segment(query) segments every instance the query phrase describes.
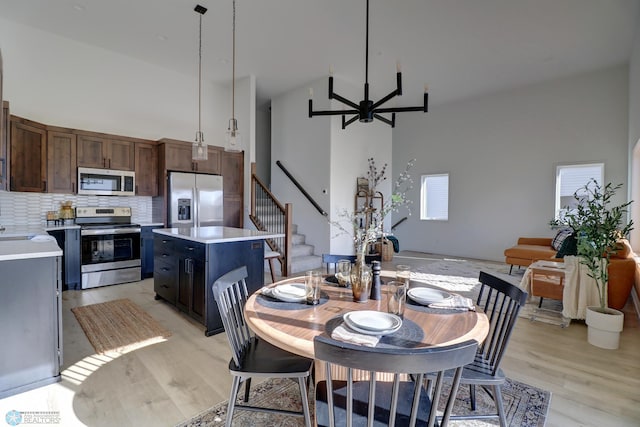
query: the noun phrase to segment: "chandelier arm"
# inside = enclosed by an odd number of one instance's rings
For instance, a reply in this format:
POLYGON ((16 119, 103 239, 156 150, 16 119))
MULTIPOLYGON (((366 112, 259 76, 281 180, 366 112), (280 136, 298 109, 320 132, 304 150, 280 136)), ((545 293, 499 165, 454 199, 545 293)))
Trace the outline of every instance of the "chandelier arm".
POLYGON ((349 115, 353 114, 357 115, 359 114, 359 110, 324 110, 320 111, 310 111, 310 117, 317 116, 338 115, 349 115))
POLYGON ((359 115, 355 115, 355 116, 348 120, 345 120, 345 115, 343 115, 342 118, 342 129, 344 129, 349 125, 359 119, 359 115))
POLYGON ((383 98, 376 102, 371 106, 371 109, 374 110, 381 105, 385 103, 391 99, 399 95, 397 91, 398 90, 395 90, 387 95, 383 98))
POLYGON ((391 126, 392 128, 395 127, 395 114, 392 115, 392 119, 390 120, 378 114, 374 114, 374 117, 379 120, 391 126))
POLYGON ((339 101, 344 104, 356 109, 360 108, 359 107, 359 105, 343 97, 336 93, 333 93, 333 99, 335 99, 339 101))

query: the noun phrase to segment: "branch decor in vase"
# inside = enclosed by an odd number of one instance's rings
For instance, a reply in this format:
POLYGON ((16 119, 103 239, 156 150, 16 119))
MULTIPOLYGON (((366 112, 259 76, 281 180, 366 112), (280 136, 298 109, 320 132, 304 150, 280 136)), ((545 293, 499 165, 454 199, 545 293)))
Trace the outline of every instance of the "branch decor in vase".
MULTIPOLYGON (((336 221, 330 221, 330 224, 338 230, 336 236, 346 234, 352 237, 357 260, 351 271, 351 283, 354 301, 361 302, 367 301, 369 297, 372 277, 371 268, 365 262, 367 253, 372 244, 376 243, 383 235, 383 226, 386 216, 405 207, 411 213, 409 208, 413 201, 407 197, 407 192, 412 189, 413 181, 409 172, 416 159, 412 159, 407 164, 394 183, 391 195, 379 206, 375 206, 371 203, 367 203, 363 206, 352 211, 344 210, 339 214, 340 219, 336 221)), ((368 188, 358 187, 358 194, 363 192, 367 194, 366 200, 373 200, 379 192, 376 187, 386 179, 387 166, 386 162, 379 170, 374 159, 369 157, 368 162, 369 168, 367 174, 368 188)))

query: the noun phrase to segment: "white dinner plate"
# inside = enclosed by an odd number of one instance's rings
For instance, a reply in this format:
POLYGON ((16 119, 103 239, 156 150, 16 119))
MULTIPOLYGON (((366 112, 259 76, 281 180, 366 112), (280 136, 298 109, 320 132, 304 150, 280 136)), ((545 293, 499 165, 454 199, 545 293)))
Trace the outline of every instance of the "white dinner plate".
POLYGON ((299 302, 306 301, 306 291, 304 283, 288 283, 290 284, 285 284, 274 287, 272 292, 274 297, 283 301, 290 302, 299 302))
POLYGON ((383 312, 368 310, 361 311, 354 311, 343 314, 343 318, 346 324, 353 329, 359 332, 366 331, 371 332, 371 335, 375 335, 392 332, 400 328, 402 324, 402 320, 399 316, 383 312))
POLYGON ((449 299, 453 297, 450 293, 436 289, 420 287, 416 287, 409 290, 407 294, 410 298, 420 304, 424 305, 428 305, 434 303, 439 303, 445 300, 449 299))

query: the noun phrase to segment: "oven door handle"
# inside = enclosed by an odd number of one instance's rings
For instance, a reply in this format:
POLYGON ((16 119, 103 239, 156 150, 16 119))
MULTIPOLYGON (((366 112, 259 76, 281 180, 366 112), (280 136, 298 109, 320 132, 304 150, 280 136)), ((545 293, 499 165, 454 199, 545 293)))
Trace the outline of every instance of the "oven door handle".
POLYGON ((124 234, 137 233, 141 233, 141 228, 137 227, 138 228, 128 228, 106 229, 81 229, 81 236, 98 235, 107 235, 124 234))

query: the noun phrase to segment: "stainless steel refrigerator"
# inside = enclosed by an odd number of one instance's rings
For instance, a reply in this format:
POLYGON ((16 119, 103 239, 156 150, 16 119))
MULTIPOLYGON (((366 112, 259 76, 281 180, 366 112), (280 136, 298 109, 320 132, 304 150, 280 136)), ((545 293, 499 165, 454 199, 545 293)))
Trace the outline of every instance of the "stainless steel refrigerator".
POLYGON ((176 227, 223 226, 223 181, 222 176, 216 175, 175 172, 170 172, 168 179, 168 226, 176 227))

